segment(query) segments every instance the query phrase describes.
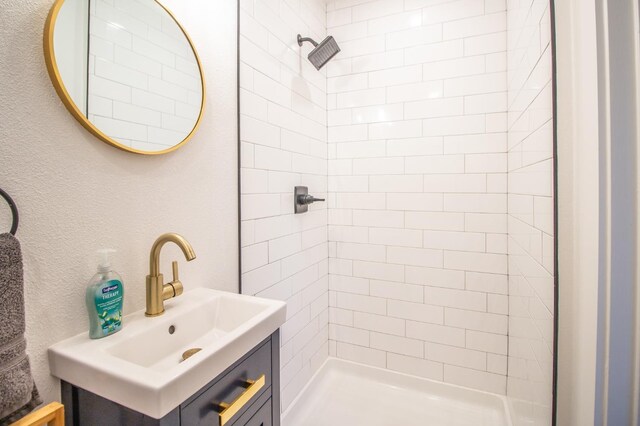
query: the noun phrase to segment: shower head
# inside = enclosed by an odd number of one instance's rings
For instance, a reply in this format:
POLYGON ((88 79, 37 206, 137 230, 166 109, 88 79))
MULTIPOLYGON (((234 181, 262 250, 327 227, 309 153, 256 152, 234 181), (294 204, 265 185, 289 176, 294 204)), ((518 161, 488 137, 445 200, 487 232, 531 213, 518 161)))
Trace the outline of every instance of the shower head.
POLYGON ((314 65, 317 70, 319 70, 337 54, 341 51, 335 39, 330 35, 319 44, 310 38, 303 38, 299 33, 297 37, 299 46, 302 46, 303 42, 309 41, 316 47, 309 53, 308 57, 309 61, 314 65))

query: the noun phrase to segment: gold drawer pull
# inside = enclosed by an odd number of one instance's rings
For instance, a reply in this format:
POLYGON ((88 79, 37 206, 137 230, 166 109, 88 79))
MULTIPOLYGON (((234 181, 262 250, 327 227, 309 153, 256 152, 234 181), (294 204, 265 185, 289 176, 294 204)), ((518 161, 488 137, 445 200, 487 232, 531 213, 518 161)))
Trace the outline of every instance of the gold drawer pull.
POLYGON ((219 425, 223 426, 249 402, 265 385, 265 375, 263 374, 256 380, 246 380, 244 384, 246 386, 246 390, 239 395, 237 399, 230 404, 223 402, 216 404, 222 409, 219 413, 219 425))

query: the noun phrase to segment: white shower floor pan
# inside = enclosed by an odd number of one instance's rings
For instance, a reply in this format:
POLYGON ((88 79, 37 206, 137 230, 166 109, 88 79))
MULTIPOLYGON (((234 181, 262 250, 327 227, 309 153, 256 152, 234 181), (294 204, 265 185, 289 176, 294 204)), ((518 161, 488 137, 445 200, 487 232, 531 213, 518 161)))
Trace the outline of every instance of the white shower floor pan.
POLYGON ((333 358, 329 358, 283 415, 282 426, 464 426, 511 426, 505 397, 438 382, 333 358))

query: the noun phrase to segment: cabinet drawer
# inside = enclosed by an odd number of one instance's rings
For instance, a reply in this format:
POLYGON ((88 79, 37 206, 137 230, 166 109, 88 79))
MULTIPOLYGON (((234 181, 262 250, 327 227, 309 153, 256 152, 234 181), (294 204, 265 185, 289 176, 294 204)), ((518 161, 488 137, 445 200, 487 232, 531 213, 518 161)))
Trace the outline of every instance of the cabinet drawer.
POLYGON ((272 401, 270 398, 256 413, 244 426, 272 426, 272 401))
POLYGON ((185 425, 220 425, 220 409, 219 404, 223 403, 230 404, 239 399, 240 403, 233 406, 241 408, 229 420, 227 424, 229 426, 247 411, 250 406, 253 410, 259 408, 251 406, 266 392, 271 392, 272 373, 271 368, 271 339, 242 361, 229 372, 224 375, 181 409, 181 423, 185 425), (241 395, 245 392, 253 394, 250 398, 243 402, 241 395), (264 384, 258 381, 264 374, 264 384), (257 382, 249 386, 248 381, 257 382))

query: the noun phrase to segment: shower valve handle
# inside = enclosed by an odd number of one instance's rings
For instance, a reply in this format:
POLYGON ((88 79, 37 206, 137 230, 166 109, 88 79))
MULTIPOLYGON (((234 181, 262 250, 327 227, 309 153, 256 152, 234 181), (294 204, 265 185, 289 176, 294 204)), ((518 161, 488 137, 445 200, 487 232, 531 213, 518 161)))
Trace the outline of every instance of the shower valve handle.
POLYGON ((298 195, 298 199, 297 200, 298 204, 303 205, 307 205, 311 204, 315 202, 323 202, 326 200, 321 198, 315 198, 314 196, 307 194, 303 194, 305 195, 298 195))
POLYGON ((294 213, 298 214, 307 212, 310 204, 320 201, 325 201, 325 199, 319 198, 309 195, 308 191, 308 187, 304 186, 296 186, 294 190, 294 213))

